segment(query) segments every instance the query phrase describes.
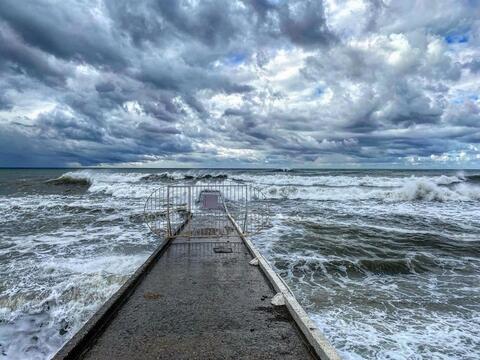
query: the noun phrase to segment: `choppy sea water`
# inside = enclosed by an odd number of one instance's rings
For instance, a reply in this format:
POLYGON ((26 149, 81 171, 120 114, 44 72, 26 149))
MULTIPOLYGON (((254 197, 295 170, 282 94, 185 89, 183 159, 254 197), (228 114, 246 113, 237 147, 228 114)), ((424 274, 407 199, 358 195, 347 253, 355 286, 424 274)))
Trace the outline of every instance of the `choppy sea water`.
POLYGON ((345 359, 479 359, 480 352, 480 171, 366 171, 298 170, 293 171, 257 170, 128 170, 124 169, 46 170, 0 170, 0 358, 17 359, 49 359, 124 282, 157 246, 158 240, 149 233, 142 219, 144 201, 155 187, 176 181, 205 182, 212 178, 251 183, 263 189, 272 209, 272 227, 252 239, 288 283, 303 306, 345 359))

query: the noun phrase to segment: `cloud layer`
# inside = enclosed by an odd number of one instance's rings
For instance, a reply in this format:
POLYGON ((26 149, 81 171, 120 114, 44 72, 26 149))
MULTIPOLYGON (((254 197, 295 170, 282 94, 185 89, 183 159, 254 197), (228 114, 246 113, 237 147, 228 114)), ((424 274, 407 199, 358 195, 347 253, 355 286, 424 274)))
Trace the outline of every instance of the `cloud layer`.
POLYGON ((480 2, 476 0, 447 0, 437 1, 351 0, 297 1, 275 0, 228 1, 106 0, 64 1, 36 0, 26 6, 23 2, 4 0, 0 2, 0 166, 66 166, 110 164, 153 166, 287 166, 304 167, 399 166, 479 167, 480 160, 480 2))

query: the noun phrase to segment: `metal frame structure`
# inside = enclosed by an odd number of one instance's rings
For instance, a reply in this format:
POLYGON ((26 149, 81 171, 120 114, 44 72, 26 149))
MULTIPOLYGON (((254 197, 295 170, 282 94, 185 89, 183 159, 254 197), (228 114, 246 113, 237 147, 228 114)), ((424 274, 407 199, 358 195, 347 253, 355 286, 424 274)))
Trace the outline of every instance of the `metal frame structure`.
POLYGON ((145 221, 153 233, 162 237, 169 238, 175 236, 182 227, 182 237, 226 237, 239 235, 236 228, 231 222, 235 222, 243 235, 250 235, 258 232, 268 225, 268 209, 263 192, 251 185, 235 183, 230 184, 213 182, 205 184, 181 184, 167 185, 157 189, 147 198, 144 210, 145 221))

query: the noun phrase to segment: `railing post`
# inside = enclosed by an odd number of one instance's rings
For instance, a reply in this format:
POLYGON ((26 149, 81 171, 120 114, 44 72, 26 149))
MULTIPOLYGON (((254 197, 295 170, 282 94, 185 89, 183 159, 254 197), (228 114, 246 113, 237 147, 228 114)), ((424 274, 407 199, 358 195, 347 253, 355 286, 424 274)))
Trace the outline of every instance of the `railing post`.
POLYGON ((248 210, 248 189, 249 185, 245 185, 245 216, 244 220, 243 233, 246 234, 247 232, 247 228, 248 210))
MULTIPOLYGON (((188 187, 188 216, 192 218, 193 218, 192 205, 192 187, 190 184, 188 187)), ((191 222, 193 221, 189 221, 188 224, 188 229, 187 233, 191 236, 192 230, 192 226, 191 222)))
POLYGON ((171 229, 170 214, 170 186, 167 186, 167 229, 168 237, 171 237, 172 235, 171 229))

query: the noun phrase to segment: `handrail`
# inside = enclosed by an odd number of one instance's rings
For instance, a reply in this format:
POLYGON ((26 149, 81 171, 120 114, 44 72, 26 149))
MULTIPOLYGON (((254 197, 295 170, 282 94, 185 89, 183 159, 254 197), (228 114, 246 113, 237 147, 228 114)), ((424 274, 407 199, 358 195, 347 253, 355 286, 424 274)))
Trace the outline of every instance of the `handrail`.
POLYGON ((225 216, 220 213, 218 208, 210 207, 200 204, 202 194, 206 191, 219 192, 217 201, 222 203, 225 210, 240 224, 244 235, 253 234, 263 230, 268 224, 268 210, 262 200, 265 200, 265 196, 261 190, 249 184, 220 184, 215 182, 208 184, 170 184, 154 190, 147 198, 144 208, 144 218, 150 230, 155 234, 162 237, 171 237, 177 225, 184 221, 185 216, 192 216, 192 221, 183 232, 183 236, 197 237, 212 236, 234 236, 226 226, 228 222, 225 216))

